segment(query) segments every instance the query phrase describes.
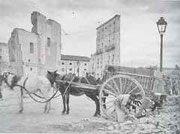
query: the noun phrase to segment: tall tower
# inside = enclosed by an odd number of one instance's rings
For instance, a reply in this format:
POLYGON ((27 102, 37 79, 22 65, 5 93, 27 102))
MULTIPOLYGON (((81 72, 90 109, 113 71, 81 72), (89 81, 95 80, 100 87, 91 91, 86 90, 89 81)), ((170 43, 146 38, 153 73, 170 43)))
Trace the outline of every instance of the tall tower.
POLYGON ((120 15, 115 15, 114 17, 102 24, 98 27, 96 28, 97 32, 96 45, 96 53, 91 57, 93 57, 94 65, 93 69, 94 68, 93 72, 95 72, 95 76, 98 77, 102 77, 103 73, 103 71, 106 65, 112 65, 119 66, 120 64, 120 15))

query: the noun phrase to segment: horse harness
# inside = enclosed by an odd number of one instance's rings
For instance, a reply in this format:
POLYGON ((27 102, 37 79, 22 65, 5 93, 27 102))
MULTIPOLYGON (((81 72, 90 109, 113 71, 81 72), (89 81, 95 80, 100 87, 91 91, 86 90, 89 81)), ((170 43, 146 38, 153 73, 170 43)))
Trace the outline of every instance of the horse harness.
MULTIPOLYGON (((39 103, 46 103, 50 101, 50 100, 54 98, 54 97, 57 93, 58 90, 48 99, 44 101, 42 101, 36 100, 26 88, 25 86, 28 79, 28 77, 26 77, 24 81, 22 86, 17 84, 18 80, 14 78, 12 79, 14 79, 13 83, 14 81, 13 87, 11 84, 10 86, 6 79, 4 79, 6 83, 11 89, 16 86, 19 87, 20 87, 21 92, 21 96, 23 96, 23 90, 25 90, 30 97, 30 98, 39 103)), ((34 93, 33 92, 34 95, 40 98, 46 99, 45 98, 34 93)))

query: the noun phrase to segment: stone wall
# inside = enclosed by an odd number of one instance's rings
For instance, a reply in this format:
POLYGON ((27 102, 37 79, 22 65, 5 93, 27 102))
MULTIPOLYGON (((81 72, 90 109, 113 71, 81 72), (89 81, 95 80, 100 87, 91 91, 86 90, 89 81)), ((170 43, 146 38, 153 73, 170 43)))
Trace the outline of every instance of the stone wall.
POLYGON ((50 19, 47 20, 46 17, 38 12, 33 12, 31 15, 31 22, 33 26, 31 32, 29 32, 23 29, 15 28, 12 33, 8 43, 10 56, 10 60, 12 67, 12 68, 15 73, 20 75, 32 73, 39 74, 45 74, 47 70, 58 70, 60 69, 61 51, 61 25, 55 21, 50 19))

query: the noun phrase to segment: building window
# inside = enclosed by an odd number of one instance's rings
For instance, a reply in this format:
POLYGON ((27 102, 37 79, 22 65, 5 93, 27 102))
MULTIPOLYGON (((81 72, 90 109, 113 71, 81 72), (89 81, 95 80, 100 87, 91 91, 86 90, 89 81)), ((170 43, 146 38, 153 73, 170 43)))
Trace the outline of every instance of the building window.
POLYGON ((64 65, 64 62, 62 62, 62 65, 64 65))
POLYGON ((69 71, 72 71, 72 68, 70 68, 69 71))
POLYGON ((2 60, 2 56, 0 56, 0 60, 2 60))
POLYGON ((72 63, 69 63, 69 65, 72 65, 72 63))
POLYGON ((32 68, 30 68, 30 71, 32 71, 32 68))
POLYGON ((88 64, 85 63, 84 65, 86 66, 88 64))
POLYGON ((30 53, 34 53, 34 45, 31 41, 30 44, 30 53))
POLYGON ((50 47, 51 43, 51 40, 48 36, 47 41, 47 47, 50 47))
POLYGON ((28 59, 28 62, 30 62, 30 59, 28 59))
POLYGON ((84 71, 87 71, 87 69, 84 69, 84 71))

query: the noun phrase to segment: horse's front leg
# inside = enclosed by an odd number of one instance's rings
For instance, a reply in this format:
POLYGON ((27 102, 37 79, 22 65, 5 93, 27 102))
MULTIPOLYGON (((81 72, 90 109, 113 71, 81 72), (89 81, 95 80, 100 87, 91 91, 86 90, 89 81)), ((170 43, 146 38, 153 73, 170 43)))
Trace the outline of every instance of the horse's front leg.
POLYGON ((20 110, 19 108, 19 113, 22 113, 24 109, 23 106, 23 89, 21 89, 19 95, 19 106, 20 110))
POLYGON ((44 108, 44 113, 49 113, 49 112, 51 108, 51 103, 49 99, 51 99, 49 97, 49 93, 47 93, 40 91, 43 96, 44 96, 45 100, 46 101, 47 101, 44 108))
POLYGON ((62 94, 63 105, 63 109, 62 114, 64 114, 66 110, 65 100, 65 96, 63 95, 62 94))
POLYGON ((96 105, 96 111, 94 115, 96 118, 96 116, 100 116, 100 107, 99 98, 98 100, 97 96, 95 96, 93 97, 96 105))
POLYGON ((69 114, 69 93, 67 93, 66 97, 66 101, 67 109, 66 114, 69 114))
POLYGON ((46 107, 45 110, 46 108, 45 113, 49 113, 51 108, 51 101, 49 101, 45 104, 48 104, 44 107, 46 107))

